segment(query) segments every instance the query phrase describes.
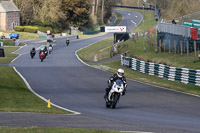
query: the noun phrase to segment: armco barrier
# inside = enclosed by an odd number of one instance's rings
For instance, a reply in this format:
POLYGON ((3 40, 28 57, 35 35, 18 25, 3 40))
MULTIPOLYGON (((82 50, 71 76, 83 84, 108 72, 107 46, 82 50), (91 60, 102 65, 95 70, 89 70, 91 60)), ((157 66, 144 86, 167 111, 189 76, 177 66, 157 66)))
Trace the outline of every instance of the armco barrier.
POLYGON ((174 81, 181 82, 187 84, 191 84, 195 85, 200 86, 200 70, 197 70, 185 68, 181 68, 173 67, 161 64, 154 63, 142 61, 134 58, 128 57, 124 57, 126 56, 121 55, 121 64, 126 67, 132 68, 134 70, 151 75, 152 75, 169 80, 174 81))
MULTIPOLYGON (((137 7, 124 5, 113 5, 112 7, 126 8, 135 9, 143 9, 143 7, 137 7)), ((150 8, 144 7, 144 10, 156 10, 154 8, 150 8)))

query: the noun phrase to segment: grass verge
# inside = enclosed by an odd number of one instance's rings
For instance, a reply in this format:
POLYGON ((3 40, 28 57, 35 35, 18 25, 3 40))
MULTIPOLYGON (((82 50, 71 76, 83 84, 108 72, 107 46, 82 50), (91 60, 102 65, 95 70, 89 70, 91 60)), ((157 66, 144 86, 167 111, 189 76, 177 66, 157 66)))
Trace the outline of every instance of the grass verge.
POLYGON ((17 50, 19 47, 4 47, 4 49, 5 57, 0 57, 0 63, 9 63, 15 58, 19 55, 15 54, 12 54, 12 52, 17 50))
POLYGON ((110 54, 110 50, 113 44, 112 43, 112 38, 108 38, 110 39, 106 39, 96 43, 93 45, 91 45, 86 48, 85 48, 77 53, 82 60, 86 62, 95 62, 95 60, 102 60, 106 58, 109 58, 110 54))
POLYGON ((24 32, 20 32, 12 31, 14 32, 8 31, 4 31, 0 30, 0 32, 2 32, 8 35, 5 36, 8 38, 10 33, 19 33, 19 39, 35 39, 39 38, 39 35, 35 33, 24 32))
POLYGON ((121 14, 117 12, 116 11, 117 19, 113 26, 117 26, 122 20, 122 14, 121 14))
MULTIPOLYGON (((39 98, 32 94, 28 89, 23 81, 19 76, 13 69, 12 67, 6 66, 0 66, 0 82, 1 80, 0 89, 0 111, 15 112, 28 112, 47 113, 70 113, 68 112, 54 107, 48 108, 47 107, 47 103, 43 101, 39 98)), ((5 58, 0 58, 0 62, 3 63, 8 63, 12 60, 17 56, 19 55, 10 53, 18 49, 20 47, 4 47, 6 56, 5 58)))
POLYGON ((26 133, 120 133, 116 131, 107 131, 101 130, 89 129, 73 128, 64 128, 60 127, 54 128, 46 128, 32 127, 28 127, 24 128, 20 127, 0 127, 0 131, 3 131, 0 133, 9 133, 7 132, 12 133, 10 132, 15 133, 23 133, 21 132, 26 133))
POLYGON ((56 108, 55 107, 47 108, 47 103, 43 101, 39 98, 32 94, 28 89, 21 78, 19 76, 13 69, 12 67, 6 66, 0 66, 0 74, 1 72, 0 79, 1 82, 0 87, 0 111, 15 112, 29 112, 48 113, 67 113, 67 112, 60 109, 56 108))

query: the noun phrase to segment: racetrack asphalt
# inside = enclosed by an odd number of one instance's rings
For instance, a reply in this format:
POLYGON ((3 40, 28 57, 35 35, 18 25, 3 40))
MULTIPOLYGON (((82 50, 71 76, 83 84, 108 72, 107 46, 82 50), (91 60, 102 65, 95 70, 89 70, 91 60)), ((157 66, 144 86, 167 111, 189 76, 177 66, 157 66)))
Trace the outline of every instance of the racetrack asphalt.
MULTIPOLYGON (((107 109, 103 98, 107 84, 105 83, 112 74, 86 65, 77 59, 75 52, 79 49, 111 36, 113 34, 107 34, 105 35, 88 39, 72 40, 68 48, 65 45, 65 38, 59 38, 52 54, 47 57, 44 62, 40 62, 38 55, 32 60, 27 52, 33 44, 31 42, 27 42, 29 47, 25 47, 19 51, 16 51, 23 54, 9 65, 15 67, 27 81, 35 92, 47 99, 51 99, 53 103, 65 108, 82 113, 79 115, 49 114, 27 113, 16 113, 0 112, 0 126, 20 126, 25 127, 29 126, 50 127, 65 127, 88 128, 125 131, 136 131, 174 133, 190 132, 195 133, 200 132, 200 98, 163 88, 146 84, 128 79, 127 82, 128 83, 127 94, 121 98, 115 109, 107 109)), ((118 11, 122 13, 124 20, 120 25, 130 25, 127 18, 129 13, 135 17, 137 15, 137 23, 141 22, 141 15, 135 12, 125 11, 118 11)), ((37 43, 38 46, 43 43, 37 43)))

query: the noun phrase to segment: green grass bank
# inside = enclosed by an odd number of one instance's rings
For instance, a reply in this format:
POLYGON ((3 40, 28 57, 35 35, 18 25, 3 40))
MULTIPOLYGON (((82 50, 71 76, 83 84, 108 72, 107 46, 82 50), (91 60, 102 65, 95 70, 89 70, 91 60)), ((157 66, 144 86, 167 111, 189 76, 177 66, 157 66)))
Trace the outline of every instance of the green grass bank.
MULTIPOLYGON (((68 112, 51 106, 51 108, 47 108, 47 103, 43 101, 39 98, 30 92, 23 81, 19 76, 14 70, 12 67, 8 66, 0 66, 0 82, 1 80, 0 89, 0 111, 13 112, 27 112, 46 113, 70 113, 68 112)), ((12 54, 12 52, 18 49, 20 47, 4 47, 4 50, 6 57, 0 57, 0 63, 9 63, 15 58, 19 55, 16 54, 12 54)))
POLYGON ((1 133, 119 133, 121 132, 113 131, 107 131, 101 130, 89 129, 73 128, 64 128, 60 127, 54 128, 47 128, 31 127, 22 128, 20 127, 0 127, 0 129, 1 133))

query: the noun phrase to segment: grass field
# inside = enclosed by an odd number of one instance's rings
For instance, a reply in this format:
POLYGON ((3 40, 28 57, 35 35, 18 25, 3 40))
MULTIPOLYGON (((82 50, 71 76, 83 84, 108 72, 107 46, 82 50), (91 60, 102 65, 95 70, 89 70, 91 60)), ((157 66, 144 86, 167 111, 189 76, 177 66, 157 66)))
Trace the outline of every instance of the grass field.
POLYGON ((13 69, 12 67, 6 66, 0 66, 0 74, 1 72, 0 79, 1 82, 0 87, 0 111, 17 112, 29 112, 48 113, 69 113, 67 112, 62 110, 54 107, 50 108, 51 109, 47 108, 47 103, 43 101, 39 98, 32 94, 28 89, 23 81, 17 74, 13 69))
POLYGON ((97 60, 101 60, 107 58, 111 57, 110 56, 110 50, 113 44, 112 43, 112 38, 108 38, 110 39, 106 39, 99 42, 95 43, 95 45, 91 45, 83 50, 82 50, 77 53, 81 56, 80 57, 83 61, 90 62, 94 62, 94 60, 95 56, 97 60))
POLYGON ((20 127, 0 127, 0 129, 1 133, 119 133, 121 132, 113 131, 105 131, 101 130, 89 129, 73 128, 64 128, 60 127, 54 128, 47 128, 31 127, 22 128, 20 127))
POLYGON ((20 48, 18 47, 4 47, 4 49, 5 57, 0 57, 0 63, 9 63, 15 58, 19 55, 16 54, 12 54, 12 52, 17 50, 18 49, 20 48))
POLYGON ((23 32, 19 32, 11 31, 13 32, 9 31, 4 31, 0 30, 0 32, 3 32, 5 34, 6 38, 9 38, 9 34, 12 33, 19 33, 19 39, 35 39, 39 38, 39 35, 35 33, 23 32))

